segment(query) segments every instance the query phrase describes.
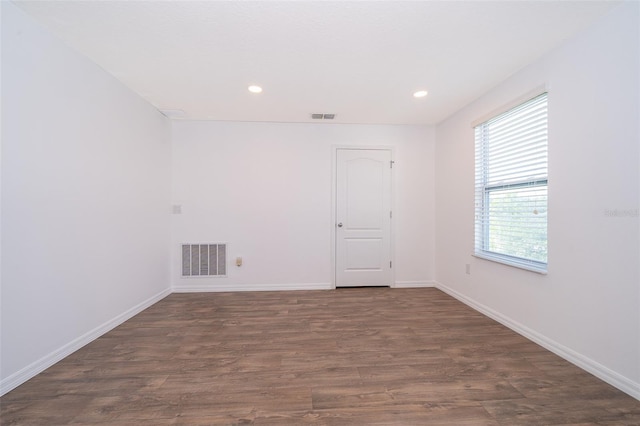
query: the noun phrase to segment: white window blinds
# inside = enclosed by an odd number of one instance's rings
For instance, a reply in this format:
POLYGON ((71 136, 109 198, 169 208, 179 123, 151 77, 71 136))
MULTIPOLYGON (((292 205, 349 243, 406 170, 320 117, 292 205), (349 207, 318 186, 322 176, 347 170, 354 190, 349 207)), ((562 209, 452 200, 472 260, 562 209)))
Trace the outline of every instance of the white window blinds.
POLYGON ((540 272, 546 272, 547 262, 547 108, 547 94, 544 93, 475 127, 475 255, 481 257, 540 272))

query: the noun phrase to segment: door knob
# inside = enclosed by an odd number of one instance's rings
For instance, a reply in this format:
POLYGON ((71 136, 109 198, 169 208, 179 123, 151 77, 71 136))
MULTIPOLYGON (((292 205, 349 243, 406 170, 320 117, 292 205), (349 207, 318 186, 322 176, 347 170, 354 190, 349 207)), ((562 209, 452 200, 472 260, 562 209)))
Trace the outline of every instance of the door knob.
POLYGON ((341 222, 336 225, 341 228, 342 226, 343 228, 343 224, 341 222))

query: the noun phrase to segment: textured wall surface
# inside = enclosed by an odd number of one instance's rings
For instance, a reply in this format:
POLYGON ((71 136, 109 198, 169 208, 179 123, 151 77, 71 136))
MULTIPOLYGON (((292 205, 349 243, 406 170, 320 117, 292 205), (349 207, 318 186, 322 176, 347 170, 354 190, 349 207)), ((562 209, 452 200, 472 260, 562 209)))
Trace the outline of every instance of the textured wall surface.
POLYGON ((638 212, 640 201, 639 146, 640 88, 639 3, 630 2, 621 6, 586 31, 505 82, 437 127, 436 162, 436 255, 437 279, 442 286, 518 328, 598 375, 640 397, 640 230, 638 212), (548 275, 542 275, 472 257, 474 244, 474 137, 471 122, 544 83, 548 86, 549 100, 549 140, 548 275), (465 274, 465 264, 471 264, 471 275, 465 274))
POLYGON ((84 336, 92 336, 127 313, 169 289, 169 175, 170 129, 168 119, 96 65, 70 49, 33 23, 32 19, 8 2, 2 2, 2 232, 1 369, 3 388, 33 374, 83 342, 84 336))
POLYGON ((395 280, 402 285, 431 283, 435 276, 433 263, 434 255, 433 201, 434 191, 433 128, 425 126, 386 126, 192 122, 173 122, 173 203, 182 206, 182 214, 172 216, 173 245, 172 278, 174 289, 244 290, 251 289, 330 288, 332 281, 331 251, 332 215, 332 146, 389 146, 395 150, 394 184, 395 280), (180 243, 213 242, 228 242, 229 269, 227 278, 180 278, 180 243), (232 264, 236 256, 244 256, 244 265, 239 269, 232 264))

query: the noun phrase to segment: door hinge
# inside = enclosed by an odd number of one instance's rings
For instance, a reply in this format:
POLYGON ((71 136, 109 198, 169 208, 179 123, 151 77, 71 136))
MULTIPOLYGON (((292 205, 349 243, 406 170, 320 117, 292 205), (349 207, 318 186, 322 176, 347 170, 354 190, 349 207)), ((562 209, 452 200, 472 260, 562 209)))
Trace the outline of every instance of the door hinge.
POLYGON ((393 164, 396 162, 392 160, 390 162, 390 168, 393 168, 393 164))
POLYGON ((392 268, 392 261, 390 261, 390 268, 392 268))
POLYGON ((390 218, 392 218, 392 211, 390 211, 390 218))

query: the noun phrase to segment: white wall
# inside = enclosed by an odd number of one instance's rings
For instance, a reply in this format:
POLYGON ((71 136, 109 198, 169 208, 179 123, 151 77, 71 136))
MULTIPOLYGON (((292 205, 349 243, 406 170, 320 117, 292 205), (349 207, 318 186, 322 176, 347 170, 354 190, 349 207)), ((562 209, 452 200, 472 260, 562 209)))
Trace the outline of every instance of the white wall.
POLYGON ((169 292, 170 124, 165 117, 94 64, 68 48, 39 27, 10 2, 2 2, 2 208, 1 335, 1 389, 4 393, 129 316, 169 292))
POLYGON ((332 145, 352 145, 389 146, 395 149, 394 223, 396 227, 395 252, 395 278, 397 286, 430 285, 434 278, 433 143, 433 127, 318 124, 241 123, 180 121, 173 123, 173 203, 182 207, 182 214, 172 216, 172 283, 175 291, 218 290, 246 290, 330 288, 332 281, 331 250, 331 209, 332 145), (243 256, 244 265, 238 269, 230 260, 227 278, 180 278, 180 244, 186 242, 228 242, 228 256, 232 261, 237 256, 243 256))
POLYGON ((639 223, 638 214, 640 186, 639 165, 640 74, 639 59, 639 3, 630 1, 617 8, 585 32, 512 77, 478 100, 436 127, 436 275, 440 287, 506 323, 640 399, 640 322, 639 223), (473 224, 474 140, 470 123, 540 84, 545 82, 549 91, 549 275, 540 275, 472 257, 473 249, 473 224), (623 217, 607 216, 606 211, 617 211, 628 215, 623 217), (464 274, 467 263, 471 264, 471 275, 464 274))

